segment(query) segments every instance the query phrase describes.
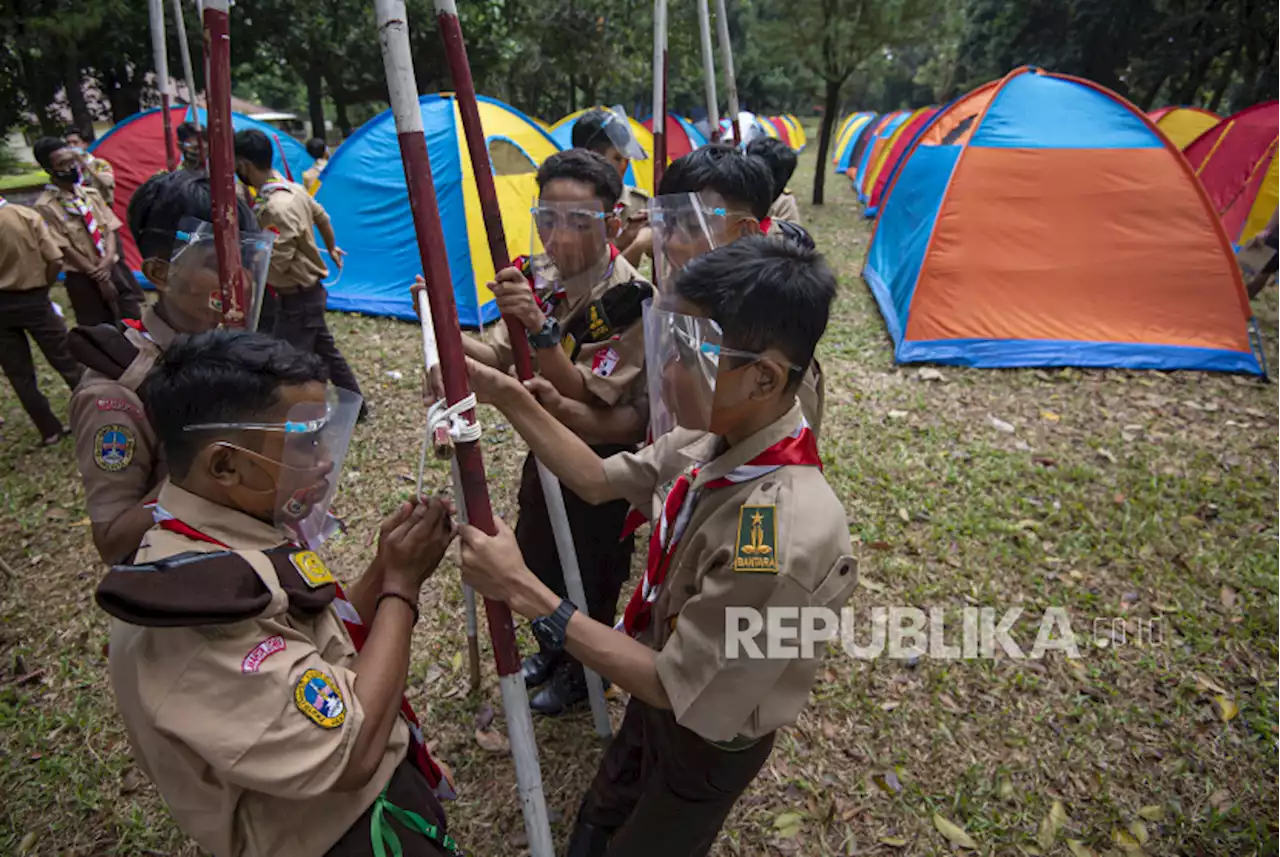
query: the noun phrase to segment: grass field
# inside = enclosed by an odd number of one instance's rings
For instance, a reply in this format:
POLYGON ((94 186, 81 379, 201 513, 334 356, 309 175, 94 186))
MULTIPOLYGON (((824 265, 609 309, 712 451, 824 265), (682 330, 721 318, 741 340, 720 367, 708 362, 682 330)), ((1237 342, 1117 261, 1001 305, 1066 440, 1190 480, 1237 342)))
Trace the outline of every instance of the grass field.
MULTIPOLYGON (((825 208, 804 210, 808 224, 840 277, 841 294, 820 353, 828 379, 823 454, 863 562, 852 606, 934 607, 956 621, 963 607, 1024 608, 1026 617, 1060 606, 1088 642, 1081 659, 857 661, 837 651, 829 656, 801 721, 781 734, 771 761, 731 816, 715 855, 942 854, 963 846, 979 854, 1251 855, 1277 853, 1277 397, 1274 385, 1208 374, 1078 370, 992 371, 895 367, 881 318, 858 274, 870 235, 841 178, 830 178, 825 208), (1129 639, 1093 646, 1095 618, 1116 633, 1126 620, 1129 639), (1134 643, 1139 626, 1158 629, 1159 640, 1134 643)), ((196 855, 130 758, 106 677, 107 622, 91 597, 101 571, 91 547, 82 494, 69 445, 43 451, 9 387, 0 384, 0 558, 0 855, 196 855)), ((411 675, 411 695, 439 756, 452 766, 462 794, 449 808, 452 832, 471 854, 524 854, 522 825, 510 759, 479 746, 475 723, 501 706, 490 656, 481 693, 468 697, 461 595, 456 570, 450 563, 427 585, 411 675)), ((351 578, 370 560, 376 524, 412 483, 423 413, 419 398, 419 339, 415 327, 394 321, 334 315, 330 321, 377 411, 359 430, 347 462, 339 508, 350 529, 328 552, 332 567, 351 578)), ((543 780, 560 842, 601 753, 586 713, 537 724, 543 780)), ((523 443, 489 410, 483 442, 496 509, 511 521, 523 443)), ((1268 288, 1256 303, 1271 366, 1277 366, 1277 291, 1268 288)), ((41 361, 42 386, 65 408, 68 393, 41 361)), ((811 186, 814 146, 804 155, 795 188, 811 186)), ((1037 626, 1027 619, 1012 634, 1028 648, 1037 626)))

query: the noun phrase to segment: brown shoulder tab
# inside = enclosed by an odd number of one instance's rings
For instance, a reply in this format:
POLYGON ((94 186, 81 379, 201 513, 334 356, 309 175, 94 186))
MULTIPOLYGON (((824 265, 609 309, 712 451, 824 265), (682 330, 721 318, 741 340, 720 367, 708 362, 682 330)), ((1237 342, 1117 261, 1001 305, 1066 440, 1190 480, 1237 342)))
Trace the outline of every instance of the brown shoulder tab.
MULTIPOLYGON (((259 616, 271 604, 271 595, 249 562, 236 552, 221 551, 210 553, 187 552, 144 564, 114 566, 103 579, 96 592, 97 603, 107 613, 130 624, 154 627, 185 627, 234 623, 259 616)), ((306 582, 291 559, 294 554, 305 553, 293 548, 279 548, 267 553, 289 598, 290 612, 312 616, 324 609, 334 598, 336 587, 332 582, 313 586, 306 582)))
POLYGON ((130 366, 139 353, 138 349, 125 335, 122 331, 112 324, 106 323, 93 326, 77 326, 68 333, 68 344, 72 354, 78 362, 113 380, 118 380, 130 366))
POLYGON ((613 286, 597 299, 587 305, 564 325, 564 331, 571 336, 576 345, 570 357, 575 361, 581 344, 601 342, 621 334, 641 319, 643 303, 653 295, 653 286, 641 280, 631 280, 613 286))

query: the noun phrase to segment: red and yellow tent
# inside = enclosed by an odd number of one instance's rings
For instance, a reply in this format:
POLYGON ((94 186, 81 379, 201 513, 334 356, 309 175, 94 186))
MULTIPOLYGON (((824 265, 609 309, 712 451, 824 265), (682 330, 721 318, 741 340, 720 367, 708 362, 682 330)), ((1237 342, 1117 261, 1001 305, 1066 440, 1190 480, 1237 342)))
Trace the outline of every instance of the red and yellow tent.
POLYGON ((869 174, 866 181, 867 190, 866 217, 873 217, 878 211, 882 195, 888 180, 908 146, 938 112, 937 107, 927 107, 916 110, 908 118, 891 136, 881 154, 878 163, 869 174))
POLYGON ((1180 150, 1185 149, 1195 139, 1221 121, 1221 117, 1210 111, 1197 107, 1180 107, 1172 106, 1151 111, 1148 116, 1180 150))
POLYGON ((1185 148, 1184 153, 1204 187, 1230 239, 1239 247, 1245 244, 1263 229, 1276 209, 1280 193, 1277 170, 1278 101, 1270 101, 1246 109, 1222 121, 1201 135, 1185 148))

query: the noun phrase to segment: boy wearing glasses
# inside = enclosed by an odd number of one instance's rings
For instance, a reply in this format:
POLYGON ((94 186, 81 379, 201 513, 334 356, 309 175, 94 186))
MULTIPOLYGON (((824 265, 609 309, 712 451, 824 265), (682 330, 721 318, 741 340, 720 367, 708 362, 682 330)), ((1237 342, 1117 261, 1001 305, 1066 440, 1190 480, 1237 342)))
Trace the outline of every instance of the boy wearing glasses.
POLYGON ((654 442, 637 453, 623 453, 601 460, 541 408, 525 388, 505 376, 472 363, 472 385, 479 399, 497 405, 548 468, 589 503, 625 498, 647 512, 652 525, 644 580, 629 599, 620 630, 582 615, 526 569, 512 535, 500 522, 495 537, 463 527, 462 578, 488 598, 502 600, 532 621, 535 633, 549 649, 563 648, 631 694, 626 713, 581 806, 567 852, 570 857, 699 857, 708 853, 731 808, 770 756, 776 730, 795 722, 809 695, 823 649, 807 648, 797 637, 802 607, 841 608, 856 581, 845 509, 823 476, 816 440, 796 396, 826 326, 836 279, 815 252, 773 239, 751 236, 691 260, 646 315, 645 330, 654 442))
MULTIPOLYGON (((644 342, 640 308, 653 290, 607 238, 618 231, 614 207, 623 188, 617 171, 599 155, 585 150, 569 150, 549 157, 538 171, 539 198, 534 211, 535 225, 546 253, 501 271, 490 286, 503 315, 518 320, 525 329, 542 380, 534 383, 546 394, 547 407, 601 457, 631 449, 645 438, 644 395, 644 342)), ((612 624, 621 587, 629 575, 634 539, 621 537, 629 505, 623 500, 595 507, 565 489, 565 505, 578 556, 589 612, 599 621, 612 624)), ((516 536, 528 565, 553 591, 566 595, 563 574, 534 458, 528 456, 522 472, 516 536)), ((524 660, 524 679, 531 688, 546 684, 531 699, 532 710, 552 716, 587 698, 581 665, 560 653, 542 650, 524 660)), ((467 356, 507 373, 514 361, 506 324, 497 324, 484 340, 464 338, 467 356)))

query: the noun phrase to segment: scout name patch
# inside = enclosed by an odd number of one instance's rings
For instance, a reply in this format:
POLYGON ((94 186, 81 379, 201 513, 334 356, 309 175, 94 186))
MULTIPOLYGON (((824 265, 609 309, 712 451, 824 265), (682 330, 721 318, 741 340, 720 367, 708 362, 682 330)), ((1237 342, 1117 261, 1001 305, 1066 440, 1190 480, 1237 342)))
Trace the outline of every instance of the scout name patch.
POLYGON ((603 378, 609 377, 617 367, 619 360, 619 355, 615 348, 611 347, 607 347, 599 351, 594 355, 592 363, 592 372, 597 376, 603 378))
POLYGON ((341 726, 345 720, 345 702, 333 679, 318 670, 308 669, 301 676, 295 688, 294 696, 297 708, 308 718, 323 728, 332 729, 341 726))
POLYGON ((290 555, 290 561, 308 586, 313 589, 334 582, 334 577, 317 554, 313 551, 301 551, 290 555))
POLYGON ((138 419, 144 418, 141 411, 133 404, 119 398, 99 398, 95 401, 97 410, 109 412, 113 411, 125 413, 138 419))
POLYGON ((745 505, 741 507, 733 570, 739 572, 764 573, 778 573, 776 507, 772 505, 745 505))
POLYGON ((274 635, 263 640, 252 649, 243 659, 241 669, 242 673, 257 673, 265 660, 272 655, 285 650, 286 646, 284 638, 280 635, 274 635))
POLYGON ((119 472, 130 464, 133 459, 135 448, 135 436, 128 427, 118 424, 111 424, 103 427, 97 432, 94 442, 94 461, 100 469, 110 472, 119 472))

